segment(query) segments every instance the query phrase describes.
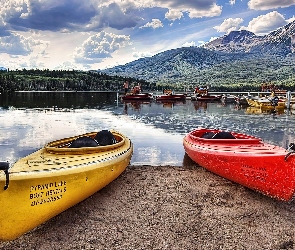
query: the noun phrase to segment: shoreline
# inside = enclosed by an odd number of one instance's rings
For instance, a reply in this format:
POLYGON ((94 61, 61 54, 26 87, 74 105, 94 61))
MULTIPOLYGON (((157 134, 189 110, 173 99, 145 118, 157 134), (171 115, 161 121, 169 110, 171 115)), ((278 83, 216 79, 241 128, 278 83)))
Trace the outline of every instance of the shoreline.
POLYGON ((130 166, 114 181, 90 197, 46 222, 15 240, 6 242, 0 242, 0 249, 105 249, 228 249, 293 249, 295 245, 295 215, 295 198, 288 202, 275 200, 218 176, 193 163, 187 162, 184 166, 130 166))

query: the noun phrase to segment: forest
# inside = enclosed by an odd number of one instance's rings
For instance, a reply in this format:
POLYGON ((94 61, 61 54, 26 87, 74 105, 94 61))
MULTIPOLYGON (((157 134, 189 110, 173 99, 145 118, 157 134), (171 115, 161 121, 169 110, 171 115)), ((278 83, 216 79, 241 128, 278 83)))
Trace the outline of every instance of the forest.
MULTIPOLYGON (((161 91, 164 89, 171 89, 175 91, 192 91, 200 83, 193 81, 190 83, 181 84, 169 83, 155 83, 144 80, 131 77, 112 76, 96 71, 59 70, 55 70, 43 69, 45 70, 35 69, 27 70, 27 69, 20 70, 0 70, 0 92, 29 91, 119 91, 123 91, 123 83, 128 80, 131 88, 136 85, 140 84, 143 92, 146 91, 161 91)), ((239 91, 260 91, 263 82, 254 82, 246 84, 244 81, 236 82, 228 81, 228 85, 223 83, 219 84, 209 85, 210 91, 230 92, 239 91)), ((286 89, 292 91, 295 87, 294 81, 290 81, 283 83, 281 82, 275 86, 279 89, 286 89)), ((204 81, 204 85, 208 85, 204 81)), ((229 78, 231 75, 229 72, 229 78)))
POLYGON ((6 70, 0 71, 0 92, 27 91, 119 91, 123 90, 123 84, 127 79, 131 84, 130 86, 137 84, 141 84, 142 88, 146 90, 154 90, 156 85, 143 80, 117 76, 109 76, 106 74, 93 71, 60 70, 52 70, 44 69, 46 70, 32 69, 31 70, 23 69, 14 71, 6 70))

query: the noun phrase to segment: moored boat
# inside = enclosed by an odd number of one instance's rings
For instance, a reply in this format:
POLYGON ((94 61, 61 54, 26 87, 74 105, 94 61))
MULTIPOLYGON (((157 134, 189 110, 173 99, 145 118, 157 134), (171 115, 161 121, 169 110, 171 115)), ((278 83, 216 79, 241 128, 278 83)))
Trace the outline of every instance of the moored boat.
POLYGON ((203 101, 220 101, 222 96, 223 95, 212 95, 206 94, 208 95, 197 95, 193 98, 192 99, 192 100, 203 101))
POLYGON ((186 95, 184 94, 162 94, 164 95, 159 95, 155 96, 156 101, 185 101, 186 99, 186 95))
POLYGON ((277 115, 281 114, 284 114, 284 109, 268 109, 258 108, 250 106, 245 109, 245 114, 279 114, 277 115))
POLYGON ((127 94, 121 97, 123 101, 124 100, 128 100, 131 101, 129 100, 138 101, 136 100, 140 101, 145 100, 143 101, 152 100, 153 96, 152 94, 148 93, 139 93, 137 94, 127 94))
POLYGON ((114 180, 125 170, 129 163, 133 152, 133 146, 129 138, 118 132, 113 130, 109 131, 102 130, 100 133, 94 132, 55 141, 49 143, 39 150, 19 160, 10 167, 8 163, 2 162, 0 165, 0 175, 0 204, 1 208, 0 219, 0 240, 12 240, 27 232, 46 221, 69 208, 85 199, 104 187, 114 180))
POLYGON ((254 97, 248 96, 246 99, 249 105, 253 107, 265 109, 284 109, 285 107, 285 101, 280 100, 277 96, 271 97, 254 97))
POLYGON ((249 105, 247 99, 249 97, 242 95, 238 95, 235 97, 235 101, 237 105, 249 105))
POLYGON ((218 175, 257 191, 274 198, 281 200, 287 201, 291 199, 295 190, 295 177, 294 175, 295 165, 294 144, 290 144, 290 148, 287 150, 281 147, 269 144, 264 142, 259 138, 241 133, 223 131, 216 129, 199 128, 185 135, 183 142, 185 151, 192 160, 208 170, 218 175))
POLYGON ((222 94, 221 101, 224 103, 233 103, 237 102, 235 100, 236 96, 235 95, 225 94, 223 96, 222 94))

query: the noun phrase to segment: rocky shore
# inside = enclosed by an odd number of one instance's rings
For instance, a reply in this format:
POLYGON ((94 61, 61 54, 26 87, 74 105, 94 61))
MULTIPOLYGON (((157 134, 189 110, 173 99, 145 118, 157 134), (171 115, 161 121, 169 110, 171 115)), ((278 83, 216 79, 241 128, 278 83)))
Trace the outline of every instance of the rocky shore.
POLYGON ((215 175, 192 163, 182 167, 160 166, 129 166, 119 178, 92 196, 22 236, 14 241, 0 243, 0 249, 6 250, 25 249, 36 249, 40 250, 57 249, 154 249, 167 249, 171 250, 192 249, 295 249, 295 200, 284 202, 275 200, 215 175))

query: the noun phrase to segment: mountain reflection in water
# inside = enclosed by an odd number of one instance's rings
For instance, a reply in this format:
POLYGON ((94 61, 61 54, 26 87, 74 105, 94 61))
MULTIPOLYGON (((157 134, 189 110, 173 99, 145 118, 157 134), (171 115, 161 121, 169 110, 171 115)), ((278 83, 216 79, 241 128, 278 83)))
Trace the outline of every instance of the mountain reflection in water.
POLYGON ((220 102, 208 103, 187 100, 183 102, 158 102, 154 101, 134 102, 122 102, 118 97, 117 93, 79 92, 20 92, 9 95, 0 94, 0 113, 1 119, 0 128, 1 132, 0 137, 0 160, 12 162, 38 149, 48 142, 57 139, 103 129, 115 129, 130 137, 134 145, 134 153, 131 161, 132 165, 165 165, 180 166, 192 163, 186 159, 182 143, 182 139, 185 134, 198 127, 220 128, 226 130, 232 130, 260 137, 266 141, 286 148, 294 139, 294 133, 295 123, 293 113, 274 113, 262 112, 230 104, 224 105, 220 102))

